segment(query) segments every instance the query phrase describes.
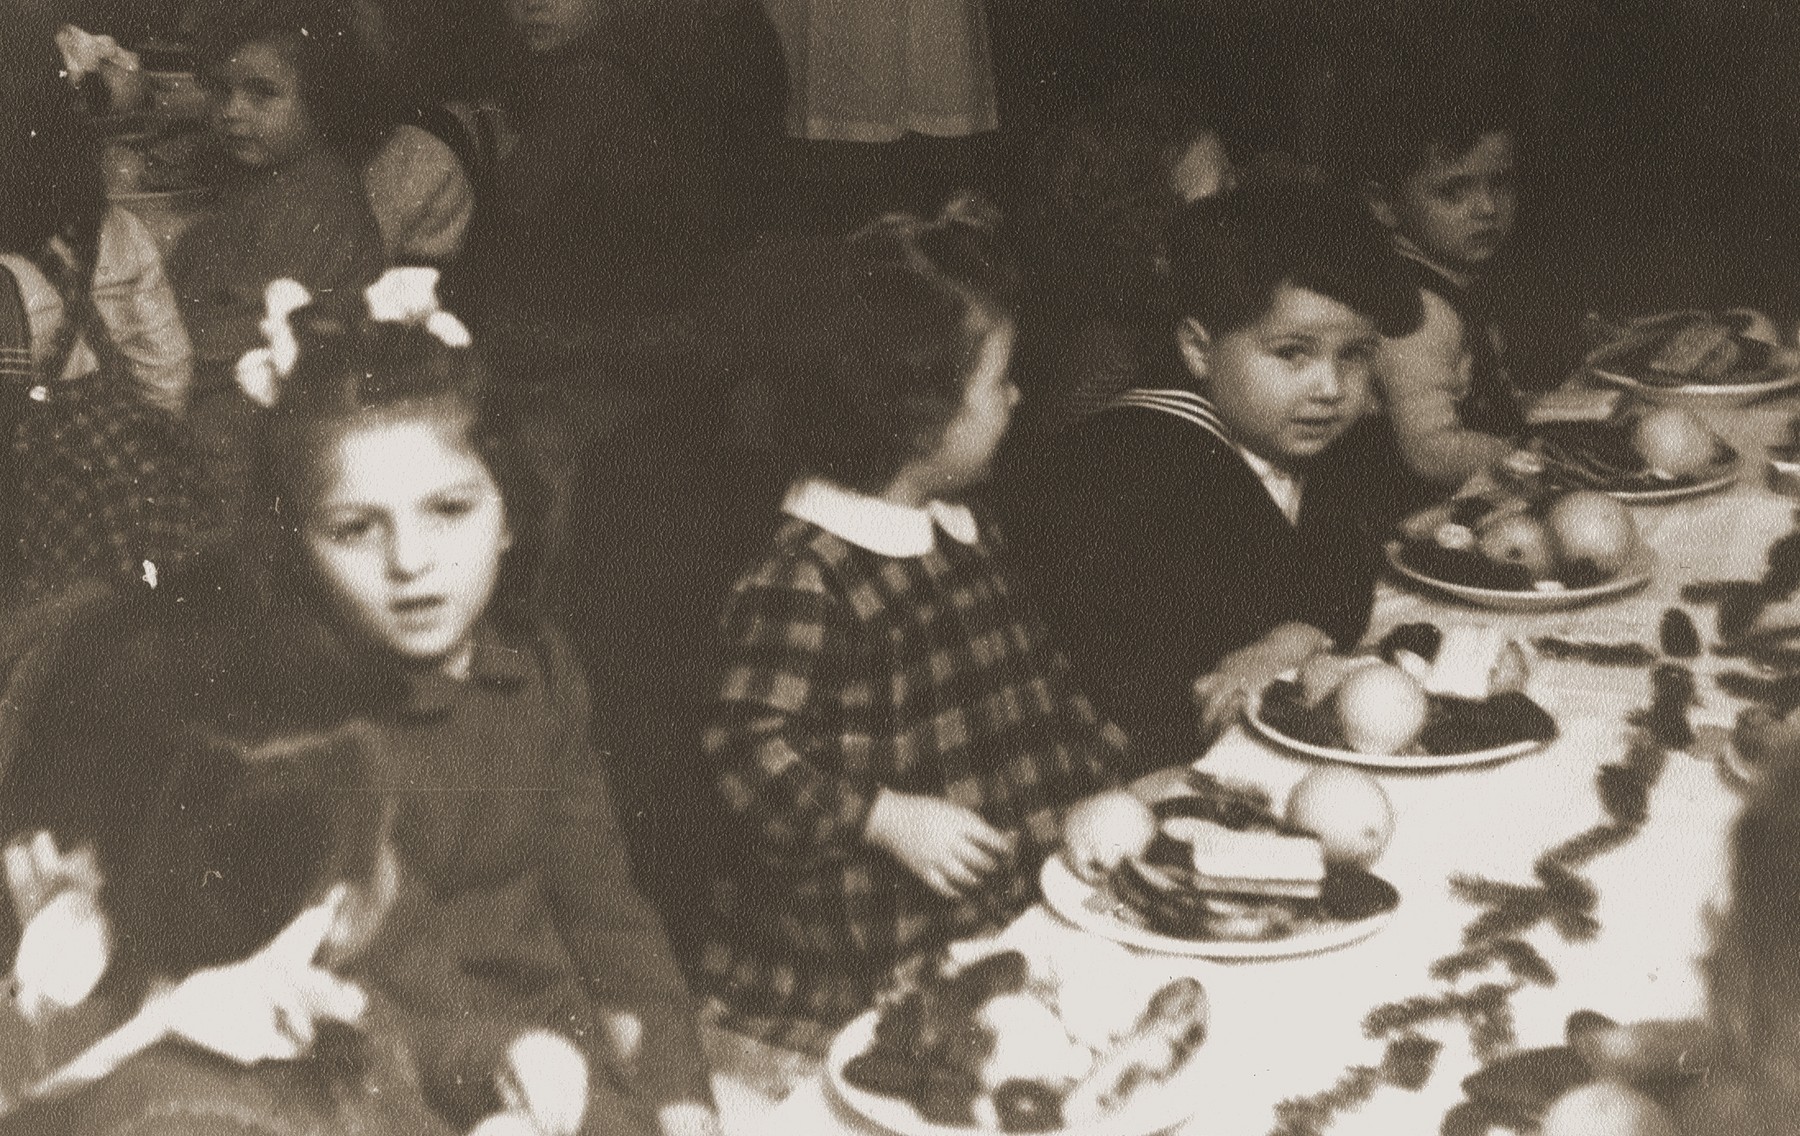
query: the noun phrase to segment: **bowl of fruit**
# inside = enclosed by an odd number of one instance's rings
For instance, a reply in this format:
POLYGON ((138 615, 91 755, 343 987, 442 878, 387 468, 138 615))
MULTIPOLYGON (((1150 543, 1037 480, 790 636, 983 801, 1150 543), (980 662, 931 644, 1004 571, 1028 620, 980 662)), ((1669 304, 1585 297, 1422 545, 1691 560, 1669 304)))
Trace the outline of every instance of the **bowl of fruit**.
POLYGON ((1620 325, 1594 325, 1603 341, 1587 355, 1584 369, 1597 380, 1625 390, 1641 400, 1656 403, 1724 408, 1739 406, 1800 385, 1800 353, 1783 345, 1769 317, 1752 309, 1742 308, 1719 312, 1683 310, 1642 317, 1620 325))
POLYGON ((1560 488, 1597 490, 1632 504, 1660 504, 1724 490, 1737 481, 1741 459, 1739 452, 1717 436, 1699 416, 1682 407, 1654 406, 1637 413, 1600 422, 1558 422, 1534 427, 1530 448, 1544 460, 1543 480, 1560 488))
POLYGON ((1459 624, 1444 631, 1431 623, 1405 624, 1384 638, 1378 653, 1349 655, 1321 654, 1307 661, 1296 673, 1276 680, 1249 699, 1244 712, 1252 731, 1285 749, 1329 761, 1383 769, 1410 771, 1480 765, 1517 757, 1538 749, 1559 736, 1555 719, 1525 693, 1530 664, 1524 648, 1497 628, 1459 624))
POLYGON ((1196 1056, 1206 1038, 1209 1005, 1199 980, 1152 975, 1122 947, 1057 925, 1047 916, 1027 929, 1028 917, 993 939, 960 943, 909 968, 871 1010, 853 1021, 836 1037, 826 1057, 827 1076, 836 1096, 862 1117, 903 1136, 962 1136, 984 1132, 1082 1133, 1097 1136, 1143 1136, 1170 1128, 1193 1114, 1204 1098, 1196 1056))
POLYGON ((1470 495, 1418 512, 1401 523, 1399 537, 1386 546, 1389 566, 1402 578, 1475 606, 1514 611, 1543 611, 1577 606, 1639 589, 1652 578, 1653 557, 1641 540, 1627 506, 1605 493, 1587 489, 1549 492, 1534 496, 1470 495))
POLYGON ((1281 811, 1259 786, 1232 783, 1190 769, 1183 790, 1149 804, 1127 793, 1103 794, 1070 813, 1064 827, 1104 823, 1118 839, 1068 839, 1065 854, 1046 860, 1039 882, 1049 908, 1073 925, 1124 945, 1165 954, 1221 959, 1274 959, 1314 954, 1351 945, 1376 933, 1390 920, 1401 899, 1395 887, 1368 870, 1390 840, 1395 819, 1385 793, 1374 780, 1353 769, 1319 769, 1298 784, 1281 811), (1078 864, 1067 848, 1104 852, 1078 864))

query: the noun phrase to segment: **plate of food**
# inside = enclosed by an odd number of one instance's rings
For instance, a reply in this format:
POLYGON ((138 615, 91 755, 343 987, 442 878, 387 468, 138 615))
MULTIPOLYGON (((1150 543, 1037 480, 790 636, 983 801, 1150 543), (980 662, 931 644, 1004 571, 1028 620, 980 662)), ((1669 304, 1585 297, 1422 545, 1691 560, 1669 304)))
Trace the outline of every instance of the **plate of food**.
POLYGON ((1602 422, 1545 424, 1536 428, 1530 447, 1545 460, 1544 479, 1564 489, 1595 489, 1633 505, 1660 504, 1721 491, 1735 484, 1740 472, 1741 454, 1715 435, 1699 417, 1682 407, 1654 407, 1639 415, 1602 422))
POLYGON ((1204 1102, 1203 1072, 1196 1058, 1207 1036, 1208 1008, 1204 989, 1197 979, 1156 980, 1120 946, 1070 932, 1060 933, 1047 926, 1008 945, 1004 935, 960 956, 956 948, 922 964, 835 1037, 826 1057, 827 1078, 835 1095, 860 1116, 900 1136, 970 1136, 991 1132, 1080 1133, 1086 1136, 1146 1136, 1171 1128, 1191 1116, 1204 1102))
POLYGON ((1244 714, 1251 730, 1282 748, 1324 760, 1378 769, 1412 771, 1483 765, 1529 754, 1554 740, 1559 732, 1556 720, 1524 691, 1530 668, 1523 647, 1496 628, 1461 624, 1444 631, 1431 624, 1414 624, 1398 629, 1384 640, 1384 654, 1315 656, 1298 671, 1275 680, 1248 700, 1244 714))
POLYGON ((1389 565, 1400 577, 1475 606, 1499 610, 1534 612, 1576 607, 1636 590, 1651 580, 1654 555, 1643 545, 1627 506, 1613 497, 1591 489, 1549 492, 1532 499, 1463 498, 1422 511, 1401 523, 1399 537, 1385 548, 1389 565))
POLYGON ((1730 408, 1800 386, 1800 352, 1779 345, 1779 336, 1766 316, 1751 309, 1733 309, 1721 312, 1687 310, 1655 314, 1603 329, 1608 340, 1592 350, 1585 361, 1585 370, 1597 380, 1623 389, 1646 402, 1730 408))
MULTIPOLYGON (((1348 946, 1375 934, 1390 921, 1401 900, 1396 888, 1366 869, 1391 837, 1393 817, 1384 792, 1371 779, 1351 771, 1330 770, 1301 783, 1285 817, 1277 814, 1265 792, 1189 771, 1190 790, 1155 802, 1138 822, 1108 821, 1130 837, 1103 842, 1113 853, 1099 862, 1073 866, 1066 854, 1046 860, 1039 884, 1049 907, 1073 926, 1126 946, 1177 956, 1242 960, 1275 959, 1315 954, 1348 946)), ((1119 812, 1125 811, 1124 794, 1116 794, 1119 812)))

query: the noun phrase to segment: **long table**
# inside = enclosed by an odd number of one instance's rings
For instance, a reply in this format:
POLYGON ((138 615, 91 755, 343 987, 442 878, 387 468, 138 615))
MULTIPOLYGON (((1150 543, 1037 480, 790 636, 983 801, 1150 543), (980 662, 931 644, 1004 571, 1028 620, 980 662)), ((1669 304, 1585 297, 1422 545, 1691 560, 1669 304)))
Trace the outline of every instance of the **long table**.
MULTIPOLYGON (((1429 1021, 1414 1032, 1442 1046, 1422 1087, 1408 1090, 1383 1082, 1361 1103, 1354 1066, 1381 1066, 1387 1044, 1366 1034, 1365 1018, 1374 1006, 1477 988, 1490 980, 1515 981, 1509 969, 1490 970, 1448 983, 1430 977, 1433 962, 1455 952, 1478 909, 1452 891, 1458 875, 1531 885, 1534 863, 1549 848, 1607 819, 1595 783, 1600 767, 1621 761, 1630 713, 1650 701, 1648 670, 1537 659, 1529 690, 1560 721, 1561 737, 1533 755, 1487 767, 1379 775, 1398 816, 1395 836, 1376 869, 1400 889, 1403 903, 1390 924, 1368 940, 1327 954, 1267 962, 1213 962, 1139 953, 1132 962, 1146 974, 1199 976, 1211 997, 1211 1034, 1200 1055, 1207 1089, 1184 1136, 1258 1136, 1278 1130, 1277 1104, 1338 1089, 1343 1110, 1317 1115, 1316 1130, 1355 1136, 1437 1133, 1444 1114, 1461 1099, 1460 1080, 1480 1065, 1466 1020, 1429 1021)), ((1622 1020, 1686 1016, 1703 1011, 1704 991, 1699 965, 1708 944, 1708 912, 1724 898, 1731 825, 1743 801, 1741 787, 1710 759, 1673 751, 1649 791, 1647 818, 1627 842, 1588 861, 1579 871, 1598 893, 1592 939, 1568 938, 1545 920, 1523 934, 1555 973, 1549 984, 1526 982, 1507 999, 1517 1046, 1557 1045, 1568 1013, 1586 1007, 1622 1020)), ((1371 636, 1408 621, 1492 623, 1522 638, 1568 630, 1631 634, 1653 646, 1662 612, 1679 604, 1682 585, 1697 579, 1759 577, 1767 545, 1793 526, 1795 502, 1762 484, 1763 449, 1784 432, 1790 411, 1785 406, 1710 413, 1716 428, 1745 452, 1744 477, 1729 492, 1633 511, 1658 564, 1651 584, 1634 594, 1587 609, 1527 614, 1481 611, 1384 583, 1377 600, 1371 636)), ((851 1113, 816 1074, 767 1111, 725 1105, 728 1127, 741 1131, 873 1136, 881 1130, 851 1113)), ((1264 784, 1278 800, 1315 765, 1240 730, 1228 734, 1201 762, 1210 772, 1264 784)), ((1710 680, 1725 663, 1707 655, 1694 663, 1702 701, 1693 720, 1729 724, 1738 708, 1710 680)), ((1713 612, 1689 605, 1705 639, 1712 639, 1713 612)))

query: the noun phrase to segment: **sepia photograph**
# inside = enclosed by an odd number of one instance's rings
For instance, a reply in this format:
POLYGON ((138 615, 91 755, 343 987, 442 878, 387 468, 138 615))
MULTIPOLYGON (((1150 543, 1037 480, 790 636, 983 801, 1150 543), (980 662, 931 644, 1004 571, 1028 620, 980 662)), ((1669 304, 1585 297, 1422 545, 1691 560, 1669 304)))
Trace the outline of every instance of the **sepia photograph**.
POLYGON ((1800 1136, 1800 0, 0 0, 0 966, 0 1136, 1800 1136))

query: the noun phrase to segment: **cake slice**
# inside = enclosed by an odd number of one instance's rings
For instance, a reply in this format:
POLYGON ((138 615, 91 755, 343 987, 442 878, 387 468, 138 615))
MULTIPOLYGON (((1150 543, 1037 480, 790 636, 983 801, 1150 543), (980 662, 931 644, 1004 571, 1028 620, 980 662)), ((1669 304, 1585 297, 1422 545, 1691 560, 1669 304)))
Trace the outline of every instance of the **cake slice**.
POLYGON ((1194 885, 1199 892, 1302 900, 1319 898, 1326 873, 1322 848, 1317 838, 1267 831, 1236 831, 1210 821, 1194 821, 1189 828, 1193 851, 1194 885))

